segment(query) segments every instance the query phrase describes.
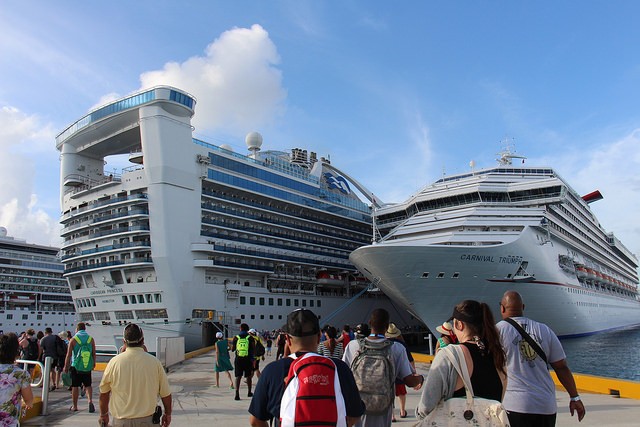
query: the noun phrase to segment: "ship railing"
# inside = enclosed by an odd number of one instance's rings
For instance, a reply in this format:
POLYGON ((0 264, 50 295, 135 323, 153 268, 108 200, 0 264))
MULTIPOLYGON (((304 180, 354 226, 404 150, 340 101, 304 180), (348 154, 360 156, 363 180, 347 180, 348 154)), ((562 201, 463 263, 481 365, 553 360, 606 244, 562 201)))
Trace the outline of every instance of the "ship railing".
MULTIPOLYGON (((202 208, 210 211, 226 213, 238 217, 257 220, 263 222, 277 225, 290 226, 291 222, 260 214, 256 214, 239 209, 234 209, 223 206, 217 206, 209 202, 204 202, 200 204, 202 208)), ((324 227, 320 230, 311 226, 307 226, 301 223, 296 225, 296 230, 300 230, 307 231, 332 237, 339 237, 355 239, 358 237, 356 236, 348 237, 340 236, 335 232, 327 231, 324 227)), ((369 235, 355 230, 350 230, 353 234, 365 235, 369 238, 369 235)))
POLYGON ((110 261, 91 264, 80 266, 72 267, 65 269, 64 274, 73 273, 73 272, 89 270, 115 266, 122 265, 132 264, 153 263, 152 259, 149 257, 137 257, 121 260, 114 260, 110 261))
POLYGON ((90 190, 96 187, 113 182, 113 183, 117 183, 121 182, 121 175, 111 173, 98 179, 94 179, 83 176, 76 174, 69 175, 65 177, 65 180, 69 180, 74 179, 82 184, 74 186, 73 187, 65 188, 64 194, 77 194, 81 192, 90 190))
POLYGON ((64 260, 71 258, 79 257, 80 256, 109 251, 134 247, 146 248, 150 247, 150 241, 146 240, 147 241, 138 241, 122 243, 115 244, 81 251, 77 253, 63 255, 61 259, 64 260))
POLYGON ((111 235, 131 232, 136 231, 149 231, 150 229, 148 225, 137 225, 139 226, 121 227, 116 228, 95 233, 81 235, 81 236, 67 240, 63 244, 63 249, 75 243, 82 242, 89 240, 111 235))
POLYGON ((103 361, 108 360, 120 353, 120 349, 115 345, 108 345, 96 344, 96 357, 99 358, 99 361, 103 361))
POLYGON ((147 200, 147 193, 136 193, 130 195, 112 198, 108 199, 109 200, 96 201, 87 205, 66 213, 62 215, 61 220, 63 221, 73 216, 89 210, 98 208, 103 206, 120 202, 125 201, 143 200, 147 200))

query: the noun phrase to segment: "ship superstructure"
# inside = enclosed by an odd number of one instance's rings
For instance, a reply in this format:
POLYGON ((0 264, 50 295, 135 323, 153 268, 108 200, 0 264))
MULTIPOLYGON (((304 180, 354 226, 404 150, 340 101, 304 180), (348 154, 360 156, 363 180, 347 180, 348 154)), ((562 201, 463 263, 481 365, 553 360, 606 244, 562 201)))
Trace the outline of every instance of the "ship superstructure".
POLYGON ((355 250, 349 259, 377 286, 423 320, 431 330, 449 318, 453 306, 466 298, 487 302, 500 320, 498 303, 505 290, 516 289, 524 296, 527 316, 548 324, 561 336, 578 336, 640 323, 640 303, 638 297, 638 260, 614 235, 603 230, 588 204, 602 197, 598 191, 581 197, 551 168, 513 164, 512 158, 523 158, 507 147, 500 155, 499 166, 445 177, 427 186, 403 203, 384 206, 376 211, 375 220, 381 239, 373 244, 355 250))
POLYGON ((54 331, 73 330, 76 322, 75 310, 66 280, 62 277, 64 268, 58 255, 59 248, 29 243, 9 236, 6 227, 0 227, 0 329, 4 333, 14 332, 18 334, 30 328, 40 332, 50 326, 54 331))
POLYGON ((289 311, 305 306, 335 325, 365 321, 371 308, 389 306, 401 325, 412 320, 409 314, 395 309, 381 292, 367 291, 368 284, 347 259, 352 250, 370 241, 371 225, 370 207, 351 189, 352 184, 325 159, 297 147, 289 152, 261 150, 262 137, 254 131, 245 138, 249 154, 238 154, 226 145, 218 146, 193 137, 191 123, 196 101, 191 95, 176 88, 164 86, 148 89, 94 110, 61 133, 56 140, 61 156, 63 262, 80 320, 90 323, 89 330, 101 345, 121 345, 122 326, 129 322, 143 323, 147 345, 154 350, 153 336, 184 336, 188 350, 209 343, 218 329, 233 335, 243 321, 260 330, 281 328, 289 311), (133 164, 120 173, 109 173, 105 168, 105 157, 125 154, 133 164), (348 309, 328 318, 353 297, 354 301, 348 309))

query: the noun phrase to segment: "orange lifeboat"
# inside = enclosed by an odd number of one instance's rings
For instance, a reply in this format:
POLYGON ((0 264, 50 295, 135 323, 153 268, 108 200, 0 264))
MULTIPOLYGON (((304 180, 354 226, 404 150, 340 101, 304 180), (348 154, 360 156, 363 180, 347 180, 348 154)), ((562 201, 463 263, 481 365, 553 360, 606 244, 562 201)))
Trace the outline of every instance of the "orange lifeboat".
POLYGON ((317 274, 316 278, 318 284, 323 285, 327 285, 340 286, 344 284, 344 278, 339 274, 332 274, 326 271, 322 271, 317 274))

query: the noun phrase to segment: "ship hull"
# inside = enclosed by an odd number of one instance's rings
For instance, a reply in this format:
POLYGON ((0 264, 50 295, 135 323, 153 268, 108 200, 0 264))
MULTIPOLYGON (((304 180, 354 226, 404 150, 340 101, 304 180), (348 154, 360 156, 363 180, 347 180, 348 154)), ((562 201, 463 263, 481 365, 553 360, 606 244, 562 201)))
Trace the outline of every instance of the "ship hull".
MULTIPOLYGON (((145 337, 145 343, 150 352, 155 352, 158 338, 184 337, 186 351, 194 350, 210 343, 214 334, 220 330, 229 338, 236 333, 238 325, 231 326, 226 323, 225 318, 240 318, 244 315, 242 322, 259 331, 273 331, 282 328, 289 313, 298 307, 294 306, 294 301, 305 301, 308 308, 318 316, 321 325, 330 324, 340 328, 347 323, 353 327, 360 323, 368 323, 372 310, 383 307, 390 312, 393 321, 406 331, 420 323, 397 304, 381 294, 360 297, 346 305, 348 301, 345 297, 333 296, 318 296, 294 294, 275 294, 260 289, 243 291, 242 296, 248 300, 253 297, 278 300, 283 299, 282 306, 264 306, 249 308, 238 304, 238 298, 227 298, 228 292, 221 284, 219 289, 209 289, 200 293, 199 301, 188 305, 190 307, 209 307, 214 308, 211 318, 188 318, 138 322, 143 329, 145 337), (249 312, 255 313, 255 319, 251 319, 249 312), (291 305, 286 305, 287 298, 291 301, 291 305), (308 306, 313 299, 314 306, 308 306)), ((93 336, 101 351, 114 351, 123 344, 123 329, 127 322, 115 322, 88 322, 87 327, 88 333, 93 336)))
POLYGON ((558 255, 567 252, 561 241, 551 241, 541 244, 532 230, 527 229, 520 237, 509 243, 484 247, 396 243, 390 242, 362 247, 352 252, 350 259, 368 278, 388 295, 424 321, 432 332, 437 326, 450 318, 454 305, 468 298, 487 303, 493 312, 496 321, 500 320, 499 301, 506 290, 516 290, 522 295, 525 305, 525 315, 547 324, 561 337, 580 336, 640 324, 640 304, 637 300, 587 289, 581 285, 575 272, 566 271, 558 266, 558 255), (525 278, 514 276, 517 264, 527 259, 529 276, 525 278))

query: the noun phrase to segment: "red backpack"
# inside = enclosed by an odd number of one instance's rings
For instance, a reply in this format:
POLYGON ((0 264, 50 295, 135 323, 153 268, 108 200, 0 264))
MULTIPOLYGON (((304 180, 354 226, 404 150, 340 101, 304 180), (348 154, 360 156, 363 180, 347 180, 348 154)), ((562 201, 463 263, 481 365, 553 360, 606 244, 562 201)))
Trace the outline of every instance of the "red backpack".
POLYGON ((303 357, 295 358, 295 354, 291 355, 294 360, 290 366, 287 378, 285 380, 285 388, 280 407, 280 427, 286 427, 302 426, 307 427, 325 427, 329 426, 346 427, 346 410, 335 363, 329 358, 313 353, 306 353, 303 357))

